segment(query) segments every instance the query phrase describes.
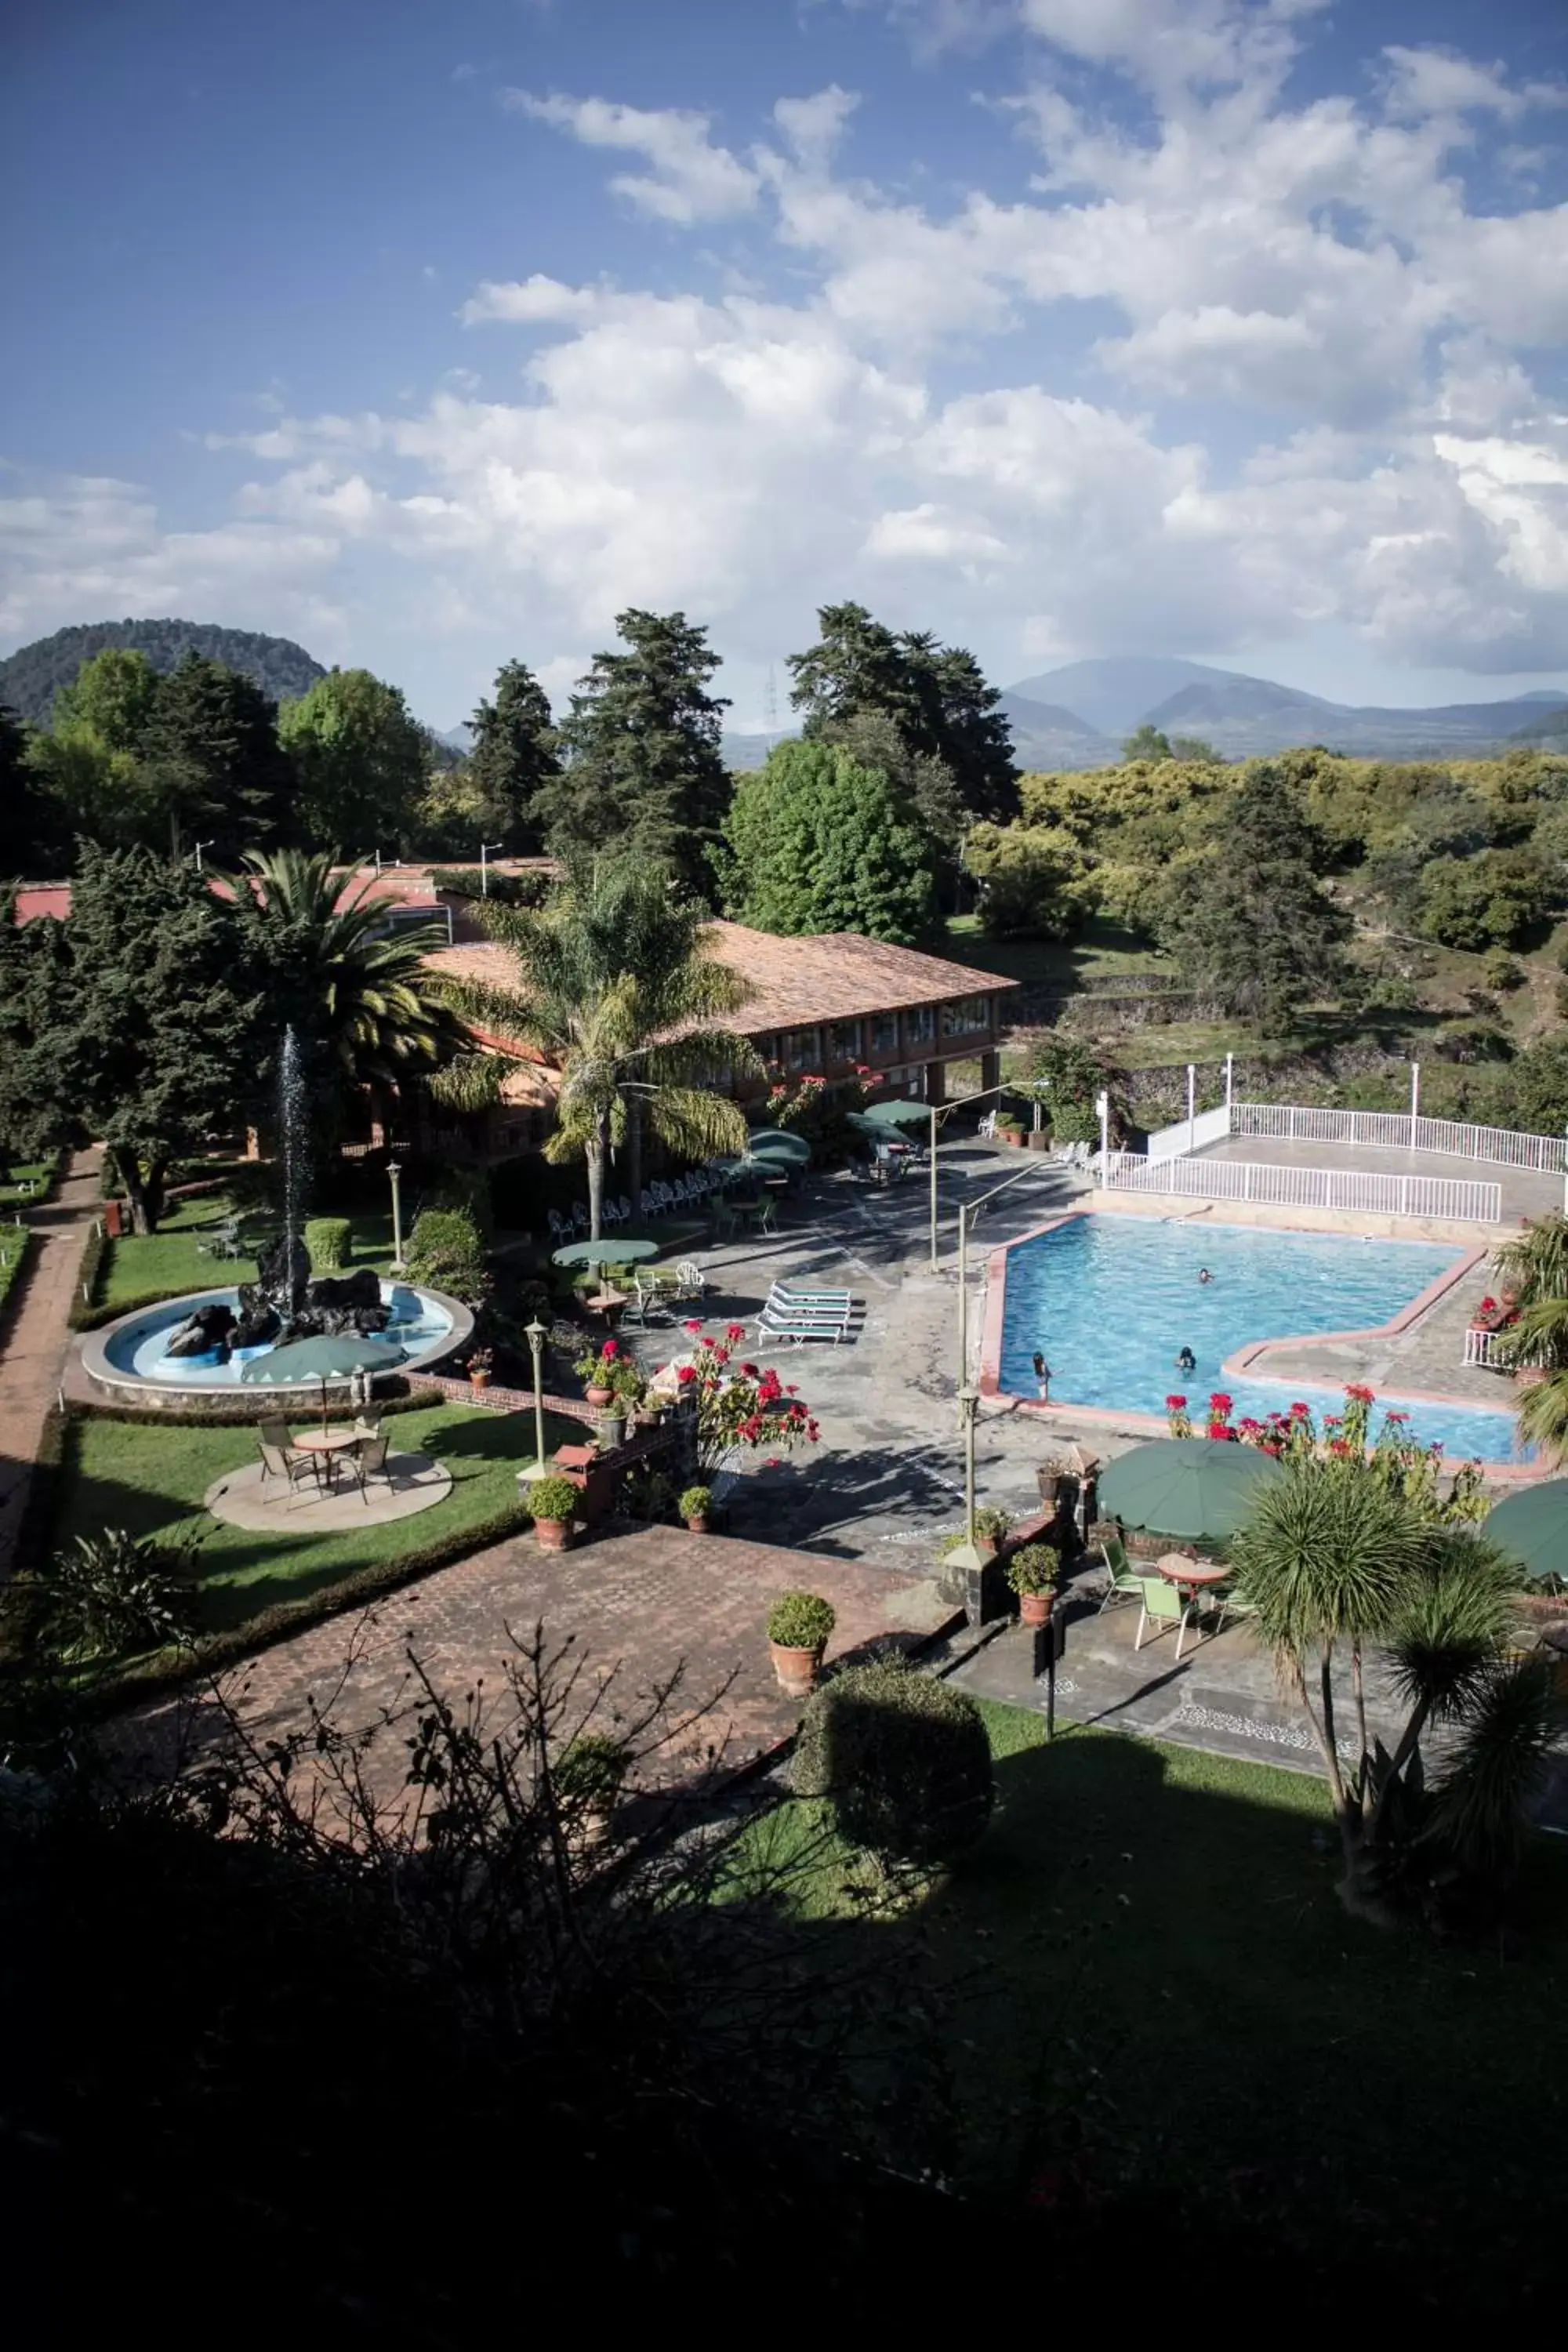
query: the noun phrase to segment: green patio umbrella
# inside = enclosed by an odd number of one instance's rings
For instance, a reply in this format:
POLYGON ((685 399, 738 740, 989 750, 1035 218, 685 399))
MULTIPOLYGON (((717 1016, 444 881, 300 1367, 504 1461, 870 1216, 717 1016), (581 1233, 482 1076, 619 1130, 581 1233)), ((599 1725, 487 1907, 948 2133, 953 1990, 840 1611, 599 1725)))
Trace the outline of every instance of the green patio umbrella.
POLYGON ((321 1382, 323 1424, 326 1428, 327 1383, 364 1372, 377 1373, 390 1370, 406 1360, 406 1351, 399 1345, 378 1337, 351 1331, 289 1341, 244 1363, 239 1375, 243 1383, 300 1385, 312 1381, 321 1382))
POLYGON ((863 1114, 866 1118, 883 1126, 926 1127, 933 1106, 907 1098, 898 1098, 870 1105, 863 1114))
POLYGON ((811 1147, 805 1138, 786 1130, 768 1129, 754 1132, 748 1137, 748 1150, 756 1159, 773 1158, 804 1167, 810 1163, 811 1147))
POLYGON ((1133 1447, 1110 1464, 1098 1479, 1100 1512, 1132 1527, 1190 1540, 1206 1537, 1219 1541, 1229 1538, 1244 1524, 1263 1488, 1286 1475, 1279 1460, 1257 1448, 1232 1442, 1194 1437, 1152 1441, 1133 1447))
POLYGON ((557 1248, 552 1254, 552 1263, 562 1267, 601 1267, 606 1265, 636 1264, 657 1255, 663 1244, 645 1236, 623 1235, 592 1240, 578 1240, 557 1248))
POLYGON ((1508 1496, 1492 1508, 1483 1525, 1486 1537, 1523 1569, 1530 1581, 1542 1581, 1551 1577, 1568 1583, 1568 1478, 1557 1478, 1527 1486, 1508 1496))

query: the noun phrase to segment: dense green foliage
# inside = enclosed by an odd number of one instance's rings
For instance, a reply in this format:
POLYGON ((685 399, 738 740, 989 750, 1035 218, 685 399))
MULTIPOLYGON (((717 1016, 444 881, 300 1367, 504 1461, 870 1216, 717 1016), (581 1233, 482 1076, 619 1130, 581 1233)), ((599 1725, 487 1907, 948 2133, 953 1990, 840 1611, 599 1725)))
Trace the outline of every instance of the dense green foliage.
POLYGON ((803 714, 805 739, 844 740, 843 732, 856 718, 877 714, 894 725, 908 758, 931 763, 944 772, 961 808, 974 817, 1004 822, 1017 810, 1016 777, 1007 719, 999 709, 1000 693, 987 684, 973 655, 963 648, 941 646, 930 633, 894 633, 874 621, 866 607, 850 603, 819 609, 820 639, 808 651, 788 657, 794 678, 791 701, 803 714))
POLYGON ((990 1750, 982 1713, 974 1700, 950 1682, 917 1671, 902 1659, 886 1658, 842 1669, 818 1688, 808 1702, 795 1749, 792 1776, 797 1794, 829 1798, 840 1834, 887 1861, 933 1868, 952 1861, 982 1835, 994 1794, 990 1750))
POLYGON ((405 1258, 409 1278, 468 1303, 476 1303, 483 1295, 486 1281, 484 1241, 472 1213, 465 1208, 424 1208, 417 1216, 405 1258))
POLYGON ((724 830, 727 855, 721 865, 730 912, 759 929, 783 934, 851 931, 908 944, 925 937, 935 922, 935 850, 881 772, 860 766, 846 751, 825 742, 792 741, 775 747, 763 768, 740 779, 724 830))
POLYGON ((318 680, 305 696, 281 707, 279 731, 299 771, 299 827, 306 840, 333 845, 356 858, 377 848, 407 852, 417 846, 420 806, 429 781, 430 760, 424 730, 408 712, 402 692, 363 669, 334 670, 318 680))
POLYGON ((551 846, 565 853, 623 849, 645 864, 668 866, 692 892, 704 892, 710 884, 709 856, 730 799, 730 782, 721 757, 721 716, 729 702, 707 692, 720 660, 708 643, 707 631, 679 612, 664 614, 630 607, 616 616, 625 650, 600 652, 574 694, 558 739, 567 758, 559 774, 539 782, 531 814, 551 846))
MULTIPOLYGON (((771 1605, 767 1623, 768 1639, 779 1647, 820 1651, 831 1636, 837 1622, 836 1612, 826 1599, 810 1591, 795 1590, 784 1592, 771 1605)), ((704 1495, 708 1490, 694 1488, 689 1491, 691 1496, 704 1495)), ((705 1502, 689 1515, 698 1517, 706 1507, 705 1502)), ((689 1497, 682 1496, 683 1507, 689 1497)))
POLYGON ((293 641, 210 624, 195 624, 175 619, 127 620, 69 626, 24 646, 0 662, 0 698, 37 727, 48 723, 59 689, 72 686, 82 665, 107 649, 131 650, 143 656, 155 673, 168 673, 191 651, 251 678, 274 701, 304 695, 324 673, 321 665, 293 641))
POLYGON ((345 1217, 320 1217, 308 1220, 304 1225, 302 1237, 313 1275, 331 1274, 348 1266, 352 1261, 353 1229, 351 1220, 345 1217))
POLYGON ((497 676, 494 701, 481 700, 472 717, 472 748, 463 772, 465 784, 473 797, 475 819, 483 839, 510 852, 538 849, 542 833, 534 812, 539 793, 560 777, 561 762, 550 702, 535 676, 519 660, 504 664, 497 676))

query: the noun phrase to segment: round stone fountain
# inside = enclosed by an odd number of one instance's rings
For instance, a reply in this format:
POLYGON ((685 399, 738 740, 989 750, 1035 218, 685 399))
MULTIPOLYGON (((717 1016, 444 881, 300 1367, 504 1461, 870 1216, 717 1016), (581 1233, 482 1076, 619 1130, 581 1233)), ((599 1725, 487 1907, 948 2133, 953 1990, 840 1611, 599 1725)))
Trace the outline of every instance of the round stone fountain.
MULTIPOLYGON (((322 1380, 317 1373, 293 1381, 268 1378, 264 1360, 304 1339, 366 1340, 366 1360, 405 1374, 435 1362, 462 1345, 473 1329, 473 1316, 457 1299, 365 1268, 313 1280, 300 1234, 300 1181, 307 1157, 309 1107, 298 1043, 291 1026, 285 1034, 279 1066, 279 1107, 284 1176, 284 1230, 258 1257, 256 1281, 187 1295, 132 1311, 84 1339, 80 1351, 82 1367, 95 1386, 144 1404, 241 1404, 251 1412, 321 1392, 322 1380)), ((334 1375, 336 1386, 346 1389, 349 1374, 334 1375)))

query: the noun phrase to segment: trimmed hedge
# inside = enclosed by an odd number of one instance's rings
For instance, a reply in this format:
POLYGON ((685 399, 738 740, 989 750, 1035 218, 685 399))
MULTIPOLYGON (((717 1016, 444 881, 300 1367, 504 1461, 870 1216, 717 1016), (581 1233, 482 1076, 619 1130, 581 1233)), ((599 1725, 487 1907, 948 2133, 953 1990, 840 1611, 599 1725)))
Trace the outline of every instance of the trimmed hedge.
MULTIPOLYGON (((272 1390, 259 1387, 242 1391, 232 1412, 215 1407, 142 1409, 115 1402, 90 1400, 70 1402, 66 1411, 72 1419, 114 1421, 150 1427, 241 1427, 265 1414, 268 1417, 280 1411, 286 1417, 302 1418, 298 1400, 281 1403, 272 1390)), ((331 1402, 326 1408, 327 1422, 348 1422, 368 1409, 389 1416, 436 1408, 448 1402, 443 1391, 429 1386, 416 1390, 405 1387, 402 1392, 374 1395, 369 1409, 345 1402, 331 1402)), ((312 1396, 309 1401, 309 1419, 313 1423, 322 1418, 322 1408, 312 1396)))
POLYGON ((16 1263, 7 1269, 9 1278, 0 1299, 0 1347, 4 1346, 12 1322, 28 1286, 37 1258, 37 1235, 26 1228, 13 1228, 9 1230, 15 1240, 7 1239, 5 1245, 7 1257, 15 1252, 16 1263))
POLYGON ((405 1257, 407 1277, 471 1304, 482 1297, 485 1283, 485 1248, 478 1223, 470 1210, 426 1208, 417 1217, 405 1257))
POLYGON ((346 1217, 322 1217, 307 1220, 303 1231, 303 1240, 313 1275, 331 1274, 348 1267, 352 1259, 352 1221, 346 1217))
MULTIPOLYGON (((101 1226, 89 1230, 78 1274, 78 1283, 68 1317, 68 1327, 78 1331, 96 1328, 96 1323, 109 1320, 120 1313, 134 1311, 134 1306, 153 1303, 149 1299, 100 1312, 97 1302, 105 1269, 108 1238, 101 1226)), ((158 1297, 180 1295, 176 1293, 159 1293, 158 1297)))
POLYGON ((931 1869, 951 1861, 974 1842, 984 1829, 994 1800, 994 1769, 984 1719, 974 1700, 952 1684, 918 1671, 896 1656, 842 1669, 816 1689, 806 1704, 792 1766, 793 1787, 800 1796, 826 1797, 842 1837, 887 1859, 931 1869))

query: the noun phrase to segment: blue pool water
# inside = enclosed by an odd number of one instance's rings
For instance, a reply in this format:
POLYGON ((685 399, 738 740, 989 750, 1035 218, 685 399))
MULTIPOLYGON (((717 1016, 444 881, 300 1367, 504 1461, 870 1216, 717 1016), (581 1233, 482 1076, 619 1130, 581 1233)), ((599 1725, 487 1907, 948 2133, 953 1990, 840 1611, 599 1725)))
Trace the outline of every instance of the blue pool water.
MULTIPOLYGON (((105 1348, 106 1360, 116 1371, 184 1387, 232 1388, 239 1384, 243 1364, 270 1353, 270 1347, 233 1350, 226 1360, 215 1353, 200 1357, 170 1358, 165 1352, 168 1340, 192 1311, 193 1296, 153 1306, 112 1333, 105 1348)), ((384 1338, 402 1347, 409 1359, 427 1359, 453 1331, 452 1318, 432 1297, 406 1284, 382 1279, 382 1297, 391 1315, 384 1338)), ((227 1288, 200 1295, 239 1309, 238 1290, 227 1288)))
MULTIPOLYGON (((1281 1409, 1299 1396, 1319 1415, 1342 1408, 1342 1391, 1222 1375, 1224 1360, 1249 1342, 1300 1334, 1373 1328, 1386 1323, 1462 1255, 1451 1246, 1385 1241, 1113 1216, 1082 1215, 1008 1252, 1001 1368, 1002 1389, 1034 1395, 1031 1356, 1039 1349, 1051 1368, 1051 1401, 1161 1415, 1173 1391, 1188 1396, 1198 1426, 1208 1393, 1221 1388, 1234 1399, 1234 1418, 1281 1409), (1173 1360, 1184 1343, 1198 1360, 1195 1373, 1178 1375, 1173 1360), (1205 1265, 1215 1278, 1206 1286, 1196 1278, 1205 1265)), ((1409 1402, 1379 1389, 1378 1405, 1410 1411, 1414 1433, 1455 1455, 1498 1461, 1517 1459, 1510 1411, 1409 1402)))

